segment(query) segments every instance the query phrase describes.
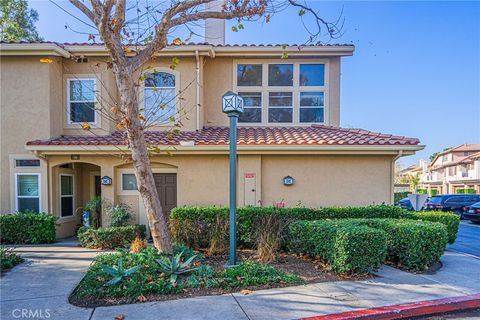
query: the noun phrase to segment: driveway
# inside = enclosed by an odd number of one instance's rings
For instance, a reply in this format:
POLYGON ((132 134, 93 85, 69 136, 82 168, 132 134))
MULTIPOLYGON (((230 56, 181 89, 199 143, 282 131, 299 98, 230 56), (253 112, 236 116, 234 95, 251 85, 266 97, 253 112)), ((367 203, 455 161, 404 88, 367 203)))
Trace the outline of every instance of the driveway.
POLYGON ((461 221, 457 241, 453 244, 448 246, 448 250, 465 253, 480 258, 480 247, 479 243, 480 237, 480 225, 476 225, 468 221, 461 221))

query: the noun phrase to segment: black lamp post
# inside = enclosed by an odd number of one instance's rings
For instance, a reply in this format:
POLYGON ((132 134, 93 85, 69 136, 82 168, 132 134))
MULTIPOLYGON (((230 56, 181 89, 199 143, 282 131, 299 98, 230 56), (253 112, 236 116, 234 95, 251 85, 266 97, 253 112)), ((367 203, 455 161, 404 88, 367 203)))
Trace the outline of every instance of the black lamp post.
POLYGON ((236 202, 237 160, 237 122, 240 115, 244 110, 242 97, 231 91, 227 91, 222 97, 222 111, 228 115, 230 124, 230 135, 229 139, 230 151, 230 176, 229 181, 230 185, 229 200, 229 206, 230 210, 229 219, 230 246, 229 251, 229 261, 227 266, 236 266, 236 202))

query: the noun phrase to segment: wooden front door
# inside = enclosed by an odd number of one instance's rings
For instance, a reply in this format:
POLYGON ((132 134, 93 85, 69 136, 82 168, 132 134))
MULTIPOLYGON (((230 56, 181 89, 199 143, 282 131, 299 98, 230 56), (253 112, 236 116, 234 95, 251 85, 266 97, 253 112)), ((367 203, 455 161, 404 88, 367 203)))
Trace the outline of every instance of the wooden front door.
POLYGON ((165 213, 169 214, 171 210, 177 206, 177 177, 176 173, 153 173, 155 183, 162 207, 165 213))

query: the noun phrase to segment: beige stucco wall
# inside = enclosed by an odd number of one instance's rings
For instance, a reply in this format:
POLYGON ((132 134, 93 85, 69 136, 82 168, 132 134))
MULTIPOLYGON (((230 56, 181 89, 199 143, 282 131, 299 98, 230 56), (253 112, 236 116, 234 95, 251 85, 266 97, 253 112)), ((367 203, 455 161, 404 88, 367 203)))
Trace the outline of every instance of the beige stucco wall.
MULTIPOLYGON (((392 168, 393 156, 377 155, 240 155, 238 161, 238 171, 237 200, 238 206, 245 206, 246 193, 252 192, 251 185, 245 188, 246 174, 255 176, 254 192, 256 205, 268 206, 284 200, 286 206, 305 206, 310 207, 333 206, 359 206, 392 202, 392 168), (294 186, 283 186, 283 177, 291 175, 295 180, 294 186)), ((153 172, 163 173, 177 173, 177 206, 227 206, 229 200, 228 155, 169 155, 152 157, 153 172)), ((80 161, 73 161, 67 156, 49 156, 48 161, 52 180, 51 193, 50 212, 59 215, 58 178, 60 171, 72 171, 68 169, 61 169, 57 166, 66 162, 79 162, 84 164, 74 166, 75 170, 77 191, 76 205, 81 208, 92 196, 91 188, 84 185, 91 185, 88 173, 97 169, 94 165, 99 165, 101 176, 108 175, 114 180, 111 186, 102 186, 102 197, 111 203, 127 203, 133 209, 134 215, 132 222, 145 223, 146 219, 142 203, 137 191, 121 191, 121 173, 133 173, 131 165, 123 163, 120 159, 110 156, 81 155, 80 161)), ((59 236, 67 236, 73 234, 78 218, 60 220, 59 236)), ((108 216, 104 214, 103 225, 107 226, 109 222, 108 216)))
POLYGON ((0 213, 13 212, 12 202, 14 189, 12 177, 10 155, 15 155, 19 158, 32 156, 24 148, 25 142, 35 139, 42 139, 49 138, 53 132, 57 132, 57 127, 53 124, 57 118, 54 110, 50 109, 52 99, 51 92, 56 92, 49 80, 57 70, 58 64, 57 59, 51 58, 55 61, 51 64, 39 63, 40 57, 1 57, 0 62, 1 92, 0 105, 0 171, 0 213))

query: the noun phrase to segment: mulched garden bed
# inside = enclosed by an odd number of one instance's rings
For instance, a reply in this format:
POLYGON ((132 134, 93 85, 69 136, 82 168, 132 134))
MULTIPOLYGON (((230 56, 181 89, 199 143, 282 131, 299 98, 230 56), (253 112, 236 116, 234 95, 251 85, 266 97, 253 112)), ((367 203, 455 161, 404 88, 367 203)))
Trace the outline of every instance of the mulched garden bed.
MULTIPOLYGON (((156 294, 142 295, 136 299, 123 297, 107 298, 86 297, 80 298, 76 296, 74 291, 69 298, 69 302, 75 306, 84 307, 94 307, 146 302, 174 300, 179 299, 200 296, 219 295, 229 293, 239 292, 247 294, 251 291, 266 289, 287 287, 293 285, 286 283, 274 283, 269 285, 257 286, 252 286, 241 289, 207 288, 185 288, 182 293, 176 294, 156 294)), ((362 280, 372 278, 372 275, 353 275, 347 276, 336 275, 329 271, 328 266, 318 259, 313 259, 306 256, 300 256, 284 253, 279 253, 275 262, 269 263, 275 268, 286 273, 293 273, 299 275, 305 284, 345 280, 362 280)), ((221 255, 209 256, 205 255, 205 262, 211 266, 216 271, 224 269, 228 259, 228 255, 221 255)), ((251 260, 255 260, 255 250, 238 250, 238 261, 251 260)))

